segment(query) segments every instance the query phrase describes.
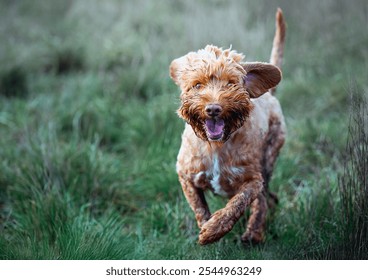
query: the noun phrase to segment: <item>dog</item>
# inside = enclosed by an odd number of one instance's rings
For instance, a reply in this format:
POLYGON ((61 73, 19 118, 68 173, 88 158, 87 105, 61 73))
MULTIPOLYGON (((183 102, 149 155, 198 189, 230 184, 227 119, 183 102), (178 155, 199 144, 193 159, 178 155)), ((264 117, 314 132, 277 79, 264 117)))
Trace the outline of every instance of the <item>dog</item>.
POLYGON ((276 28, 271 55, 270 63, 252 62, 244 62, 244 55, 233 50, 219 48, 212 45, 173 60, 170 65, 170 77, 180 87, 181 93, 180 97, 181 103, 177 113, 186 122, 176 167, 180 183, 185 196, 194 213, 200 231, 198 242, 203 246, 217 241, 230 231, 250 205, 251 212, 245 233, 241 237, 241 242, 256 244, 264 241, 266 216, 269 205, 277 203, 277 196, 269 191, 268 186, 276 158, 285 140, 286 128, 280 104, 274 95, 275 89, 282 77, 280 67, 282 62, 286 28, 282 10, 278 9, 276 13, 276 28), (225 207, 211 214, 204 194, 207 190, 230 199, 225 207))

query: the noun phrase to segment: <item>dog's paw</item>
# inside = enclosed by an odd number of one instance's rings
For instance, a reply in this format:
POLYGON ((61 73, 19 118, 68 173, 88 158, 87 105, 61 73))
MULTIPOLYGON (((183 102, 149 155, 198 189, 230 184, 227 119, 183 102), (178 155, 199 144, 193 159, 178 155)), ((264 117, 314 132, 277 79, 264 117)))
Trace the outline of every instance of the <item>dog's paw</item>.
POLYGON ((262 232, 252 231, 248 229, 243 235, 242 234, 241 240, 244 245, 254 245, 259 244, 264 242, 264 233, 262 232))
POLYGON ((201 230, 199 236, 199 241, 198 241, 200 245, 206 245, 217 241, 221 238, 232 229, 235 223, 231 218, 224 213, 226 211, 220 210, 216 212, 212 215, 212 217, 207 222, 202 225, 201 230))

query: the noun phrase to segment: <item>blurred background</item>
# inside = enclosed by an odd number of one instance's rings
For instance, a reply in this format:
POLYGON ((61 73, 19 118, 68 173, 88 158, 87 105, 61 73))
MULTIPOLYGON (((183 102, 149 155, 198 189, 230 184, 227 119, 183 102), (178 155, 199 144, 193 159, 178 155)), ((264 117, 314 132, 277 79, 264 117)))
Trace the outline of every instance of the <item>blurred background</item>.
MULTIPOLYGON (((90 0, 42 1, 0 0, 0 259, 290 259, 367 258, 368 214, 367 159, 367 107, 364 101, 368 91, 368 2, 363 0, 261 1, 240 0, 190 1, 144 1, 90 0), (288 130, 287 140, 276 166, 270 188, 278 193, 280 202, 275 213, 269 216, 266 244, 244 249, 238 240, 246 225, 244 219, 218 243, 203 248, 196 244, 198 232, 194 217, 182 194, 175 171, 175 162, 184 125, 175 112, 179 105, 179 91, 168 75, 168 66, 173 59, 210 44, 226 48, 230 47, 245 54, 247 61, 268 61, 271 52, 276 8, 282 7, 287 24, 283 79, 277 91, 286 119, 288 130)), ((213 211, 224 206, 226 201, 209 194, 210 206, 213 211)))

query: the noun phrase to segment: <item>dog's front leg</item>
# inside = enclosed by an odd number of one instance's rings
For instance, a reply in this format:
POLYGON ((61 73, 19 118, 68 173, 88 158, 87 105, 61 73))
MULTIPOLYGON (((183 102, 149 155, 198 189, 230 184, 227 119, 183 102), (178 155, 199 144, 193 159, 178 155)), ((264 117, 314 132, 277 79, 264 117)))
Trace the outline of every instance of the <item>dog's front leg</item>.
POLYGON ((199 239, 199 244, 204 245, 217 241, 232 229, 235 224, 244 213, 245 209, 251 204, 258 195, 262 189, 263 185, 262 181, 257 181, 248 182, 244 187, 241 192, 232 197, 223 209, 216 211, 211 217, 201 228, 199 239))
POLYGON ((179 180, 182 186, 183 191, 186 198, 191 208, 195 214, 195 217, 197 221, 198 227, 201 228, 203 224, 207 222, 211 216, 209 208, 207 203, 205 199, 204 193, 202 189, 196 188, 192 182, 180 176, 179 175, 179 180))

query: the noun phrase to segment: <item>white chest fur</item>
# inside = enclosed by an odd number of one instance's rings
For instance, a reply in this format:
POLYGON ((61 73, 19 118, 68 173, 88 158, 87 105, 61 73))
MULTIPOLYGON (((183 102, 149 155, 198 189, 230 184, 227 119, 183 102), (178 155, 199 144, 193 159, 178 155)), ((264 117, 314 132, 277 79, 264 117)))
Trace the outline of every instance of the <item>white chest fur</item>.
POLYGON ((212 162, 212 166, 210 170, 205 173, 209 172, 208 173, 209 177, 212 177, 212 181, 211 179, 210 182, 214 192, 215 193, 222 196, 226 196, 227 194, 223 189, 221 185, 220 184, 221 171, 220 162, 219 158, 217 154, 214 154, 212 162))

